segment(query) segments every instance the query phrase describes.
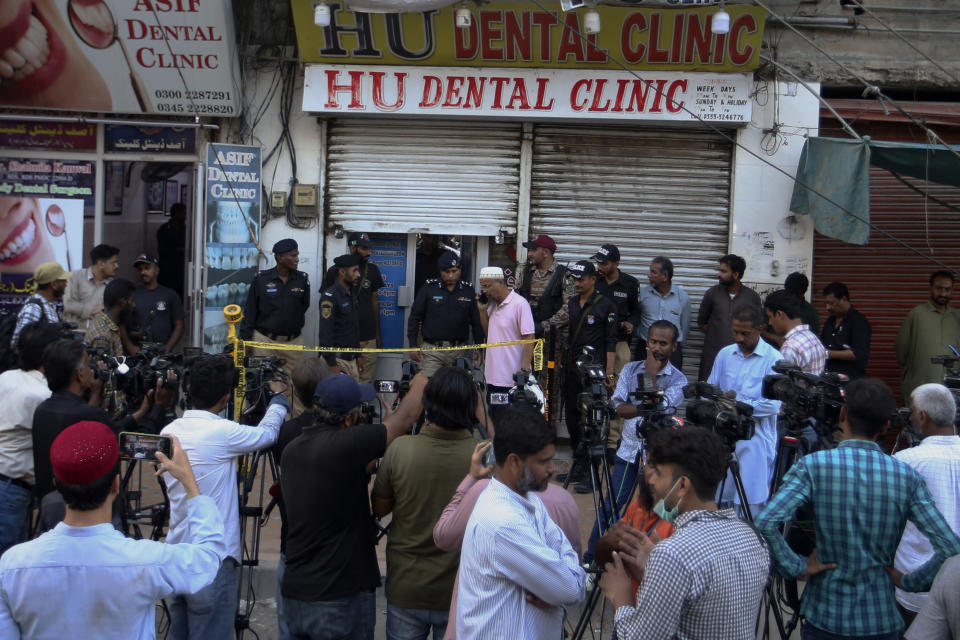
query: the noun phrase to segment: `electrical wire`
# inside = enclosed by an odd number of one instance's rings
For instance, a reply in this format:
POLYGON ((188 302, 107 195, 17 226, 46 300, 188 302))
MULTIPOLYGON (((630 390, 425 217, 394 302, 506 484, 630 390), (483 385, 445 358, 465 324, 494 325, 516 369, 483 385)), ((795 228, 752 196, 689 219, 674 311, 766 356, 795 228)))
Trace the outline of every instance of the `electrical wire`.
POLYGON ((879 86, 873 84, 823 49, 784 18, 772 10, 761 0, 751 0, 793 32, 813 48, 839 67, 864 85, 863 96, 876 98, 882 104, 888 104, 893 107, 917 126, 923 129, 932 140, 941 145, 960 159, 960 151, 945 142, 936 132, 932 130, 923 122, 905 110, 899 103, 883 93, 879 86))
POLYGON ((958 84, 960 84, 960 79, 955 75, 942 66, 935 60, 922 51, 898 31, 883 21, 871 10, 859 0, 849 0, 861 10, 902 41, 908 46, 942 72, 948 77, 958 84))
MULTIPOLYGON (((786 177, 794 183, 810 191, 845 214, 867 225, 872 229, 885 236, 905 249, 953 273, 960 273, 958 270, 928 255, 873 223, 856 214, 826 195, 738 141, 737 136, 730 134, 711 122, 705 120, 683 103, 676 101, 654 83, 641 77, 621 60, 611 55, 607 54, 610 61, 638 80, 675 107, 677 111, 684 111, 704 126, 722 137, 744 152, 786 177)), ((541 10, 552 15, 559 25, 565 22, 560 19, 560 12, 552 11, 545 6, 542 0, 532 0, 541 10)), ((586 44, 592 44, 578 28, 566 27, 586 44)), ((949 147, 953 153, 957 151, 949 147)))

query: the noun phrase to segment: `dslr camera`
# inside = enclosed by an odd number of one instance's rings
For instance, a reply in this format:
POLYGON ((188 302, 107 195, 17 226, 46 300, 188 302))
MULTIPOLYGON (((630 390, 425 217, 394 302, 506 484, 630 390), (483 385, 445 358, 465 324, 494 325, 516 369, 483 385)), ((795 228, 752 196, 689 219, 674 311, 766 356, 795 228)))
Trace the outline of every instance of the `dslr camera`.
POLYGON ((683 387, 684 398, 691 399, 686 408, 686 420, 698 426, 711 429, 724 440, 731 450, 738 440, 747 440, 753 437, 755 429, 755 420, 753 416, 753 407, 746 403, 738 401, 731 397, 718 386, 702 382, 696 382, 683 387))

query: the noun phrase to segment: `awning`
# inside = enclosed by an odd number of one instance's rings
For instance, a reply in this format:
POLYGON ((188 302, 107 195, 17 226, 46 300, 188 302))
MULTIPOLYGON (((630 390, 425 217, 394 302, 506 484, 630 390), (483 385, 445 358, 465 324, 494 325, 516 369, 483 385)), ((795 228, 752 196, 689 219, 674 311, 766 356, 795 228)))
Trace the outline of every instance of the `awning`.
POLYGON ((949 149, 942 145, 876 141, 864 136, 863 141, 817 137, 806 139, 799 163, 790 208, 796 214, 811 215, 816 229, 819 233, 851 243, 863 245, 867 243, 870 233, 869 165, 878 166, 899 175, 960 187, 960 146, 953 146, 949 149))

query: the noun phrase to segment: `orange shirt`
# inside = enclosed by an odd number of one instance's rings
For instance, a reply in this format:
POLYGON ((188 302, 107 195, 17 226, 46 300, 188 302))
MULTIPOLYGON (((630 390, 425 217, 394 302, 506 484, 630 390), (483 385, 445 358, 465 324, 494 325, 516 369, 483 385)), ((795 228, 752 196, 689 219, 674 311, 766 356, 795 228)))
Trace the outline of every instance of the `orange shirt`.
MULTIPOLYGON (((655 514, 643 507, 639 500, 635 500, 628 507, 622 520, 624 522, 643 532, 651 538, 653 533, 661 540, 665 539, 673 534, 675 529, 673 525, 661 519, 655 514)), ((633 598, 635 603, 637 592, 640 584, 633 580, 633 598)))

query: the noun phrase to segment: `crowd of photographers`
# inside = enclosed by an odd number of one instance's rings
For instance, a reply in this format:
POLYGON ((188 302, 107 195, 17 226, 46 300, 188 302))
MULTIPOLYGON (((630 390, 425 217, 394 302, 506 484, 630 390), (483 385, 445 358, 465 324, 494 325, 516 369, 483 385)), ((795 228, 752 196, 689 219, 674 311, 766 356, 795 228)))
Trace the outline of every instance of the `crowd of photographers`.
MULTIPOLYGON (((799 606, 803 639, 900 638, 918 639, 960 637, 960 612, 956 600, 960 546, 960 453, 954 394, 942 384, 923 384, 911 390, 908 422, 923 441, 891 457, 878 442, 899 416, 893 394, 879 379, 846 377, 823 371, 832 352, 809 329, 798 297, 784 290, 729 306, 730 343, 717 349, 705 380, 691 383, 675 364, 683 330, 668 319, 650 319, 642 347, 613 375, 622 328, 616 307, 597 292, 598 270, 590 261, 571 266, 574 296, 569 299, 566 377, 561 387, 575 458, 568 476, 597 490, 596 521, 585 548, 581 548, 580 514, 571 494, 553 483, 556 429, 546 418, 529 345, 494 347, 484 355, 485 389, 467 361, 409 377, 401 400, 384 404, 378 424, 366 408, 377 399, 374 390, 320 357, 299 359, 286 381, 268 362, 247 377, 247 391, 256 386, 256 425, 222 418, 238 383, 231 356, 192 353, 186 360, 156 351, 126 364, 120 322, 135 308, 133 284, 113 279, 80 342, 64 324, 43 319, 17 326, 18 367, 0 374, 0 399, 8 427, 0 437, 0 638, 154 637, 154 602, 167 599, 171 638, 227 638, 235 632, 243 546, 238 456, 268 450, 280 469, 275 488, 282 524, 277 601, 280 638, 373 638, 380 573, 375 547, 386 529, 387 638, 562 638, 568 607, 585 603, 592 585, 613 604, 616 638, 752 638, 771 575, 807 582, 799 606), (117 435, 123 432, 159 434, 172 444, 156 454, 170 507, 167 541, 133 540, 118 533, 126 506, 117 435), (622 433, 611 458, 606 452, 612 420, 622 433), (292 415, 290 392, 306 410, 292 415)), ((480 273, 480 320, 489 342, 522 341, 545 327, 496 267, 480 273)), ((50 270, 48 286, 67 276, 50 270)))

